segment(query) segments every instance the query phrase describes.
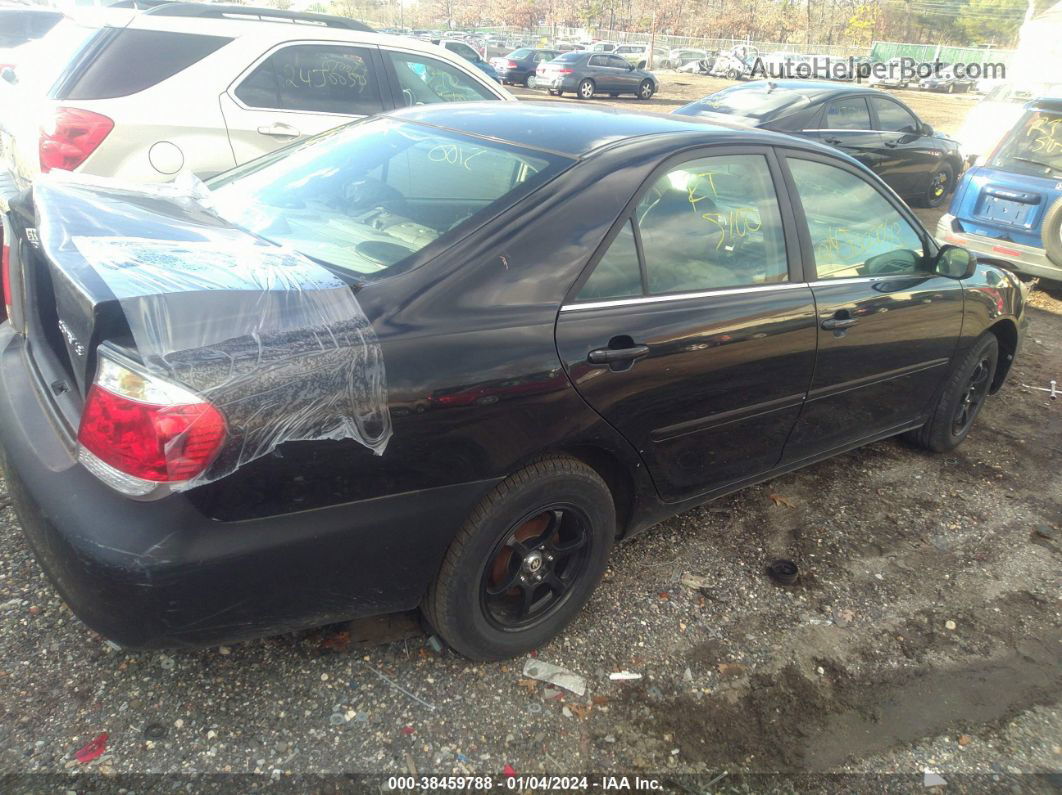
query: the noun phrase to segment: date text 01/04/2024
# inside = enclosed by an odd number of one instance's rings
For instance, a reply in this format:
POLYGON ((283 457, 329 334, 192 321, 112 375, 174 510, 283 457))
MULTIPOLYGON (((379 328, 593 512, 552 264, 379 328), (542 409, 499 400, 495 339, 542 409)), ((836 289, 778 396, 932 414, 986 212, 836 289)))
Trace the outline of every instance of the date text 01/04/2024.
POLYGON ((662 783, 657 779, 638 776, 612 775, 594 778, 582 776, 516 775, 510 774, 497 779, 492 776, 402 776, 389 777, 386 788, 393 791, 444 790, 452 789, 462 791, 474 790, 488 792, 500 789, 515 791, 535 790, 580 791, 599 789, 606 791, 662 791, 662 783))

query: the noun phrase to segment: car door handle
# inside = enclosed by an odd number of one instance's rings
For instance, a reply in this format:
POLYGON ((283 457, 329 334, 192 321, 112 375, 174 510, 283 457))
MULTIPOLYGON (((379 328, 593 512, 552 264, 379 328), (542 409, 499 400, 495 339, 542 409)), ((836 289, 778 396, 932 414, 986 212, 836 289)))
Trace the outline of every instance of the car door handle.
POLYGON ((825 143, 833 145, 837 145, 842 143, 841 139, 834 137, 828 137, 823 139, 825 143))
POLYGON ((257 132, 260 134, 275 137, 299 137, 301 134, 298 129, 290 125, 283 123, 277 122, 270 125, 257 127, 257 132))
POLYGON ((587 358, 589 363, 594 364, 608 364, 623 361, 637 360, 649 354, 649 348, 647 345, 635 345, 631 347, 619 349, 606 348, 590 351, 587 358))
POLYGON ((832 319, 823 320, 821 324, 822 329, 827 330, 847 329, 857 324, 859 319, 851 318, 830 318, 832 319))
POLYGON ((885 146, 890 148, 894 148, 898 146, 898 142, 894 141, 886 140, 884 143, 885 146))

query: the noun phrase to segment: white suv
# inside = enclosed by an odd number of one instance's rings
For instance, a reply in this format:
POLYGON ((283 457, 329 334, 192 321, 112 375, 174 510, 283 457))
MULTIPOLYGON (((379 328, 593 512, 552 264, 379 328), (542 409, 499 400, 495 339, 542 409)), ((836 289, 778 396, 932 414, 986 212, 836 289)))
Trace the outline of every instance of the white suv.
POLYGON ((127 25, 102 27, 71 59, 45 96, 5 115, 9 167, 20 187, 42 170, 63 169, 142 182, 163 182, 186 170, 206 179, 306 136, 319 133, 357 118, 407 105, 466 100, 516 100, 508 92, 464 60, 429 43, 372 32, 359 23, 343 18, 231 6, 171 2, 134 15, 127 25))

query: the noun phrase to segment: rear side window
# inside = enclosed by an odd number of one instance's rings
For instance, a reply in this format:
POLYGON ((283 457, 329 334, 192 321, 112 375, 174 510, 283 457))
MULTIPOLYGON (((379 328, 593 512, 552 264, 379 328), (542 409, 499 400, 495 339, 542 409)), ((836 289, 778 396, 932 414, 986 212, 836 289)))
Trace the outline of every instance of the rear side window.
POLYGON ((379 81, 367 50, 339 45, 323 45, 309 44, 285 47, 275 52, 259 65, 235 90, 236 97, 250 107, 348 115, 371 115, 383 109, 379 81))
POLYGON ((128 96, 147 89, 177 74, 230 42, 232 38, 149 30, 105 28, 85 50, 86 59, 77 64, 67 77, 56 86, 52 98, 63 100, 95 100, 128 96))
POLYGON ((855 98, 835 100, 827 106, 826 117, 824 127, 831 130, 841 130, 845 129, 858 130, 871 130, 872 127, 866 100, 860 96, 855 98))

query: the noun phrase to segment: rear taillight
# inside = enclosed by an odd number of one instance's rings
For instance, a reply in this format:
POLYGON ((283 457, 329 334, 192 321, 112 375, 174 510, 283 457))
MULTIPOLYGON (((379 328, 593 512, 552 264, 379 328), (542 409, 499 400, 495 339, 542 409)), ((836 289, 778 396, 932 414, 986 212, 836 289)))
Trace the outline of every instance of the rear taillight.
POLYGON ((557 73, 562 74, 571 74, 573 73, 573 69, 567 68, 561 68, 556 70, 557 73))
POLYGON ((114 125, 111 119, 98 113, 79 109, 61 107, 56 109, 50 122, 41 126, 39 144, 39 156, 41 172, 47 172, 53 169, 74 170, 90 156, 111 131, 114 125))
POLYGON ((517 62, 512 60, 508 60, 506 64, 507 69, 514 69, 518 68, 518 64, 517 62))
POLYGON ((136 496, 146 495, 162 484, 175 485, 187 482, 204 472, 221 448, 226 434, 226 421, 213 405, 181 386, 123 365, 101 352, 95 380, 88 393, 78 432, 79 460, 94 474, 115 489, 136 496))
POLYGON ((3 317, 0 320, 7 318, 12 316, 13 298, 11 278, 10 257, 10 248, 5 239, 2 245, 2 254, 0 254, 0 284, 2 284, 4 311, 3 317))

